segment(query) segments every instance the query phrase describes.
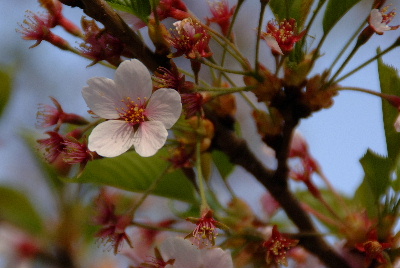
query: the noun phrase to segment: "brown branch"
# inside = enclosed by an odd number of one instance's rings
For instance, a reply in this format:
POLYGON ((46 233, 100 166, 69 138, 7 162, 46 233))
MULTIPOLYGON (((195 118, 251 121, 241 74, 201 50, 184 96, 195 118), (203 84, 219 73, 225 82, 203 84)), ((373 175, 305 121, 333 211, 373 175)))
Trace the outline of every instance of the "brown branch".
MULTIPOLYGON (((308 215, 303 209, 298 201, 289 190, 287 184, 286 179, 276 177, 287 173, 287 169, 286 164, 281 163, 276 172, 265 167, 250 150, 245 140, 237 137, 235 133, 221 123, 218 119, 214 118, 214 122, 216 129, 214 141, 214 146, 229 156, 232 163, 242 166, 269 190, 269 191, 280 204, 288 216, 298 228, 300 232, 309 233, 318 233, 308 215)), ((301 245, 309 251, 319 257, 322 262, 329 267, 334 268, 351 268, 344 259, 335 251, 319 236, 302 236, 300 240, 301 245)), ((294 126, 287 126, 285 139, 287 144, 294 126)), ((280 157, 283 159, 287 158, 287 153, 285 158, 284 151, 280 157)))
MULTIPOLYGON (((83 7, 85 14, 102 23, 108 31, 121 40, 126 45, 126 49, 136 58, 142 62, 149 69, 153 72, 159 67, 162 66, 168 68, 169 66, 169 59, 164 56, 157 55, 147 47, 147 46, 141 39, 122 19, 104 0, 84 0, 78 1, 74 0, 74 6, 83 7)), ((64 0, 64 2, 68 2, 68 0, 64 0)))

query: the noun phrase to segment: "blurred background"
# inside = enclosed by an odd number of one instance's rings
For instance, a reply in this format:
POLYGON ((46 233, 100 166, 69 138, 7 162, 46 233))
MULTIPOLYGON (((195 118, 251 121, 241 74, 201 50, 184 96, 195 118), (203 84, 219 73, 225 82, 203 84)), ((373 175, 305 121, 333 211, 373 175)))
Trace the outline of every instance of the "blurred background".
MULTIPOLYGON (((15 31, 23 21, 26 9, 35 12, 43 12, 36 0, 16 0, 12 1, 0 1, 0 64, 15 68, 14 87, 10 101, 0 120, 0 183, 17 186, 30 194, 40 210, 49 214, 54 208, 44 197, 47 190, 41 179, 41 174, 31 154, 21 138, 21 132, 28 130, 41 134, 43 130, 35 130, 37 106, 39 103, 52 104, 48 96, 54 96, 61 104, 66 112, 72 112, 86 116, 87 107, 81 95, 81 90, 89 78, 96 76, 114 77, 114 71, 100 65, 85 67, 91 62, 68 52, 62 51, 45 42, 34 48, 28 49, 35 42, 22 40, 21 34, 15 31)), ((386 154, 386 147, 382 121, 381 100, 375 96, 345 91, 335 98, 335 105, 330 109, 324 110, 301 122, 299 129, 309 143, 311 152, 320 163, 324 171, 334 186, 344 193, 352 194, 361 181, 363 172, 358 160, 369 148, 381 154, 386 154)), ((369 14, 372 0, 362 1, 333 29, 322 50, 325 54, 318 60, 313 73, 320 72, 332 63, 337 52, 346 43, 347 39, 369 14)), ((258 1, 247 1, 236 26, 239 45, 250 58, 254 53, 255 31, 248 31, 257 27, 258 1)), ((400 30, 387 32, 382 36, 374 35, 366 46, 361 48, 343 73, 373 56, 376 47, 387 48, 400 34, 400 30)), ((341 82, 341 85, 354 86, 380 91, 376 61, 351 77, 341 82)), ((251 186, 243 187, 243 177, 248 175, 238 168, 232 183, 241 196, 258 203, 259 194, 249 196, 246 192, 251 186)), ((206 1, 187 0, 188 6, 205 17, 210 15, 206 1)), ((82 15, 81 9, 64 7, 64 15, 78 24, 82 15)), ((398 48, 384 57, 383 62, 396 66, 400 63, 400 52, 398 48)), ((269 48, 263 42, 261 46, 262 62, 268 66, 272 61, 269 48)), ((310 48, 317 43, 312 41, 320 36, 322 29, 314 27, 307 38, 310 48)), ((250 140, 255 132, 252 125, 246 126, 245 137, 250 140)), ((237 119, 244 120, 250 116, 249 110, 238 111, 237 119)), ((390 25, 400 25, 400 16, 396 16, 390 25)), ((392 1, 392 8, 400 8, 400 1, 392 1)), ((58 29, 54 31, 67 39, 68 35, 58 29)), ((273 17, 267 12, 264 24, 273 17)), ((69 39, 72 45, 79 46, 75 39, 69 39)), ((265 157, 271 163, 271 156, 267 153, 265 157)))

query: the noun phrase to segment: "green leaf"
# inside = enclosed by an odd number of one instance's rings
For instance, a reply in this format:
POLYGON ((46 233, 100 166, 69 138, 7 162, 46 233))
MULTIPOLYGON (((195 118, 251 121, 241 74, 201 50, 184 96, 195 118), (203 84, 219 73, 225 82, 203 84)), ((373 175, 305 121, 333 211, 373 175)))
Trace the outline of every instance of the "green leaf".
POLYGON ((222 152, 217 150, 213 150, 212 155, 213 161, 219 172, 221 176, 224 180, 228 178, 228 177, 233 171, 235 167, 230 161, 228 157, 225 153, 222 152))
POLYGON ((385 157, 380 156, 368 149, 366 153, 360 160, 360 162, 364 170, 365 174, 364 180, 368 184, 364 187, 369 187, 372 193, 373 201, 378 202, 381 196, 385 193, 387 189, 390 185, 390 174, 392 170, 392 161, 385 157))
POLYGON ((12 70, 8 68, 0 67, 0 117, 4 110, 10 98, 13 82, 13 72, 12 70))
POLYGON ((148 18, 151 13, 151 5, 150 0, 106 0, 109 5, 118 10, 124 11, 132 14, 136 16, 142 20, 142 21, 147 22, 148 18))
MULTIPOLYGON (((329 0, 329 1, 326 8, 323 20, 323 28, 324 34, 327 34, 342 17, 355 5, 362 0, 329 0)), ((360 23, 361 22, 365 19, 360 19, 360 23)))
POLYGON ((32 204, 25 194, 16 190, 4 186, 0 186, 0 219, 7 221, 23 229, 32 234, 37 235, 41 233, 43 229, 43 223, 41 218, 32 204))
POLYGON ((294 18, 296 21, 300 30, 302 28, 306 20, 314 1, 315 0, 284 0, 286 1, 278 0, 271 0, 269 5, 276 18, 280 20, 294 18))
MULTIPOLYGON (((400 133, 396 132, 394 127, 394 123, 396 119, 399 114, 399 111, 385 100, 382 98, 382 107, 384 127, 385 132, 388 155, 395 165, 395 163, 400 151, 400 133)), ((381 92, 387 94, 400 96, 400 79, 398 73, 396 69, 383 63, 382 59, 378 59, 378 68, 381 92)), ((378 53, 380 52, 378 49, 378 53)))
MULTIPOLYGON (((111 186, 134 192, 144 192, 149 188, 153 181, 160 177, 168 165, 166 151, 161 149, 155 156, 149 157, 141 157, 135 152, 129 152, 114 158, 105 158, 95 161, 89 162, 84 172, 80 177, 72 179, 64 179, 68 182, 85 183, 91 183, 111 186)), ((198 202, 193 185, 188 181, 182 171, 178 170, 171 173, 167 173, 151 194, 192 203, 198 202)))
POLYGON ((400 190, 400 161, 397 161, 396 169, 395 171, 396 177, 393 179, 392 184, 392 188, 395 192, 399 192, 400 190))
POLYGON ((375 199, 374 194, 367 180, 363 180, 363 181, 358 188, 355 193, 354 197, 354 201, 358 203, 364 207, 367 211, 368 215, 372 218, 374 218, 378 216, 378 212, 375 199))

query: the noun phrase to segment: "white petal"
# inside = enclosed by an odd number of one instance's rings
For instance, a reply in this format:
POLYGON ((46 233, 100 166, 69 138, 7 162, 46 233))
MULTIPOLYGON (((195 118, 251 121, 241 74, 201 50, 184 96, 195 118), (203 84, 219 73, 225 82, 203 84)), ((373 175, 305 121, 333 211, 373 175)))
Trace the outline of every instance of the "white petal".
POLYGON ((132 126, 123 121, 119 120, 111 120, 102 123, 98 125, 94 128, 89 136, 88 141, 88 148, 92 151, 96 151, 100 155, 106 157, 114 157, 120 155, 128 150, 133 145, 134 141, 134 130, 132 126))
POLYGON ((383 17, 381 12, 377 9, 372 9, 370 13, 369 22, 370 26, 373 28, 376 33, 381 34, 384 32, 382 31, 388 31, 391 29, 387 24, 383 23, 382 24, 383 17))
POLYGON ((282 55, 283 55, 283 53, 278 43, 274 37, 270 35, 266 35, 265 37, 264 35, 264 38, 267 44, 273 51, 282 55))
POLYGON ((148 70, 140 61, 135 59, 131 60, 126 60, 122 62, 116 70, 115 79, 114 78, 119 94, 123 97, 130 97, 133 99, 141 98, 142 99, 150 97, 152 90, 152 82, 150 74, 148 70))
POLYGON ((118 112, 116 110, 116 103, 120 102, 120 97, 116 93, 116 89, 114 81, 110 79, 102 77, 96 77, 88 80, 87 82, 88 86, 82 89, 82 95, 86 102, 89 108, 97 115, 103 118, 108 119, 114 119, 119 118, 118 112))
POLYGON ((147 105, 145 114, 149 120, 154 121, 159 121, 163 123, 166 129, 168 129, 172 127, 180 117, 182 110, 181 98, 179 93, 176 90, 167 88, 161 88, 154 92, 149 101, 148 105, 147 105))
POLYGON ((394 122, 394 126, 397 132, 400 132, 400 113, 399 115, 396 119, 395 124, 394 122))
POLYGON ((134 144, 135 150, 138 154, 144 157, 152 156, 165 144, 168 134, 168 133, 165 127, 161 122, 157 121, 148 121, 141 123, 135 134, 134 144))
POLYGON ((232 268, 233 266, 232 257, 230 252, 227 250, 225 251, 220 248, 214 248, 208 249, 206 248, 201 250, 203 264, 202 268, 216 268, 214 267, 232 268))
MULTIPOLYGON (((189 241, 179 237, 170 237, 163 241, 159 248, 164 261, 171 259, 175 259, 173 267, 176 268, 200 268, 203 261, 201 258, 200 250, 189 241)), ((215 268, 219 266, 213 267, 215 268)))

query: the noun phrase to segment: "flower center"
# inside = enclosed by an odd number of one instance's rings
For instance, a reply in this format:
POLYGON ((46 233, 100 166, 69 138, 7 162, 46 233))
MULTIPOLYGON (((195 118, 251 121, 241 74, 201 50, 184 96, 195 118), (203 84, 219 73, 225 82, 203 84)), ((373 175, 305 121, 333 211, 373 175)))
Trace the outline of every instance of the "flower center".
POLYGON ((126 107, 118 108, 116 108, 120 116, 120 118, 133 125, 139 124, 145 121, 145 114, 144 116, 145 108, 145 104, 147 99, 145 96, 143 102, 140 97, 139 99, 138 97, 136 101, 132 100, 130 97, 126 97, 120 101, 124 103, 126 107))

